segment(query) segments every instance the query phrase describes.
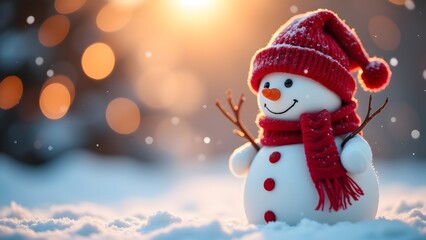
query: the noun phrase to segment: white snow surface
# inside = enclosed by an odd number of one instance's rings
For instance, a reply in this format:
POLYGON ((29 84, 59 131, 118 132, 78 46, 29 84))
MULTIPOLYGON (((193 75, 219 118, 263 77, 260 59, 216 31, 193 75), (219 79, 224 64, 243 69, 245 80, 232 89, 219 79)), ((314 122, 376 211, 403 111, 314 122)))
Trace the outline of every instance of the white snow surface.
POLYGON ((0 155, 0 239, 336 239, 344 237, 346 239, 426 239, 426 187, 425 162, 402 161, 374 161, 380 178, 380 187, 381 195, 378 215, 375 220, 363 221, 356 223, 343 222, 333 225, 323 224, 305 219, 296 226, 289 226, 281 221, 264 225, 248 225, 243 210, 243 179, 233 177, 229 171, 226 157, 219 157, 212 163, 195 161, 167 168, 156 168, 140 164, 123 157, 111 157, 114 161, 102 159, 106 157, 83 151, 68 152, 46 168, 33 169, 16 163, 4 155, 0 155))

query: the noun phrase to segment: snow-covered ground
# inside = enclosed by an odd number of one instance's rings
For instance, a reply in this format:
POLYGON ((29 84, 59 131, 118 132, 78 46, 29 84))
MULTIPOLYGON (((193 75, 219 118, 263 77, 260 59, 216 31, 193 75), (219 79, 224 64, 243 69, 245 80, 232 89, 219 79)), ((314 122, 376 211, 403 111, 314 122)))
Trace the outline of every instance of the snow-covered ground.
POLYGON ((245 220, 242 203, 243 179, 235 178, 228 172, 226 160, 218 158, 214 163, 194 161, 193 165, 188 164, 165 169, 153 168, 122 157, 115 157, 114 162, 102 159, 106 157, 83 151, 75 151, 67 153, 45 168, 32 169, 18 164, 4 156, 0 156, 0 239, 77 239, 82 238, 103 239, 335 239, 344 237, 344 239, 426 239, 426 163, 416 163, 411 160, 394 162, 376 161, 376 168, 379 172, 381 197, 378 216, 376 220, 353 223, 344 222, 334 225, 327 225, 304 219, 298 226, 290 226, 280 222, 257 226, 248 224, 245 220))

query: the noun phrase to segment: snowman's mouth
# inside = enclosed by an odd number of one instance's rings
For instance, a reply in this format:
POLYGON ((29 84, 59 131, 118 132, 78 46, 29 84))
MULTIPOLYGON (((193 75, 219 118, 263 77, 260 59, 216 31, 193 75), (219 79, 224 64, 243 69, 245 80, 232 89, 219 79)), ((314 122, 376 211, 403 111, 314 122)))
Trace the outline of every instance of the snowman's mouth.
POLYGON ((266 102, 264 105, 265 108, 270 112, 274 114, 283 114, 290 110, 291 108, 295 106, 295 104, 299 101, 296 99, 292 100, 294 101, 293 103, 290 107, 285 110, 281 112, 275 112, 271 110, 268 108, 266 102))

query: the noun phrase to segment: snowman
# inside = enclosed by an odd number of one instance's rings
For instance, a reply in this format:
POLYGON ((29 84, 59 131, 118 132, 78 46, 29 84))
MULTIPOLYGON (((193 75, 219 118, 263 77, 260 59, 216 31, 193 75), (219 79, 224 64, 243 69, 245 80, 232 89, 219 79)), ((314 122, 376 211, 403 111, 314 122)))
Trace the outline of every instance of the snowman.
POLYGON ((377 92, 385 88, 389 83, 390 73, 389 66, 380 58, 369 58, 355 33, 333 12, 326 10, 318 10, 293 17, 274 34, 269 44, 254 55, 250 71, 249 84, 256 96, 260 112, 256 121, 261 131, 256 141, 260 148, 258 152, 250 142, 243 145, 234 151, 230 157, 229 164, 232 173, 237 176, 245 176, 244 197, 244 207, 248 222, 255 224, 263 224, 273 221, 282 221, 293 226, 305 218, 331 224, 341 221, 349 221, 354 222, 366 219, 374 219, 378 206, 379 194, 377 178, 372 162, 372 151, 366 140, 358 133, 342 146, 342 141, 360 127, 360 119, 356 112, 357 101, 354 97, 357 85, 350 72, 359 69, 363 71, 358 78, 361 85, 365 91, 377 92))

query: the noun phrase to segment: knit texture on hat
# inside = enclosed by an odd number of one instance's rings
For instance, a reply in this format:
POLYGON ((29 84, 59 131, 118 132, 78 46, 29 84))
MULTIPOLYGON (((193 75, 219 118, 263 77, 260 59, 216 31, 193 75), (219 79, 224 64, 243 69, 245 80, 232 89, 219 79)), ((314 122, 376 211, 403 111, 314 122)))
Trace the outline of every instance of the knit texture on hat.
POLYGON ((263 77, 270 73, 277 72, 283 72, 305 76, 315 80, 338 95, 346 103, 350 102, 356 90, 356 84, 351 74, 351 71, 362 69, 358 79, 364 90, 373 92, 382 90, 388 85, 391 73, 387 64, 381 58, 369 58, 356 34, 335 14, 328 10, 318 10, 293 17, 275 33, 266 47, 257 51, 252 60, 249 79, 251 90, 256 93, 263 77))

